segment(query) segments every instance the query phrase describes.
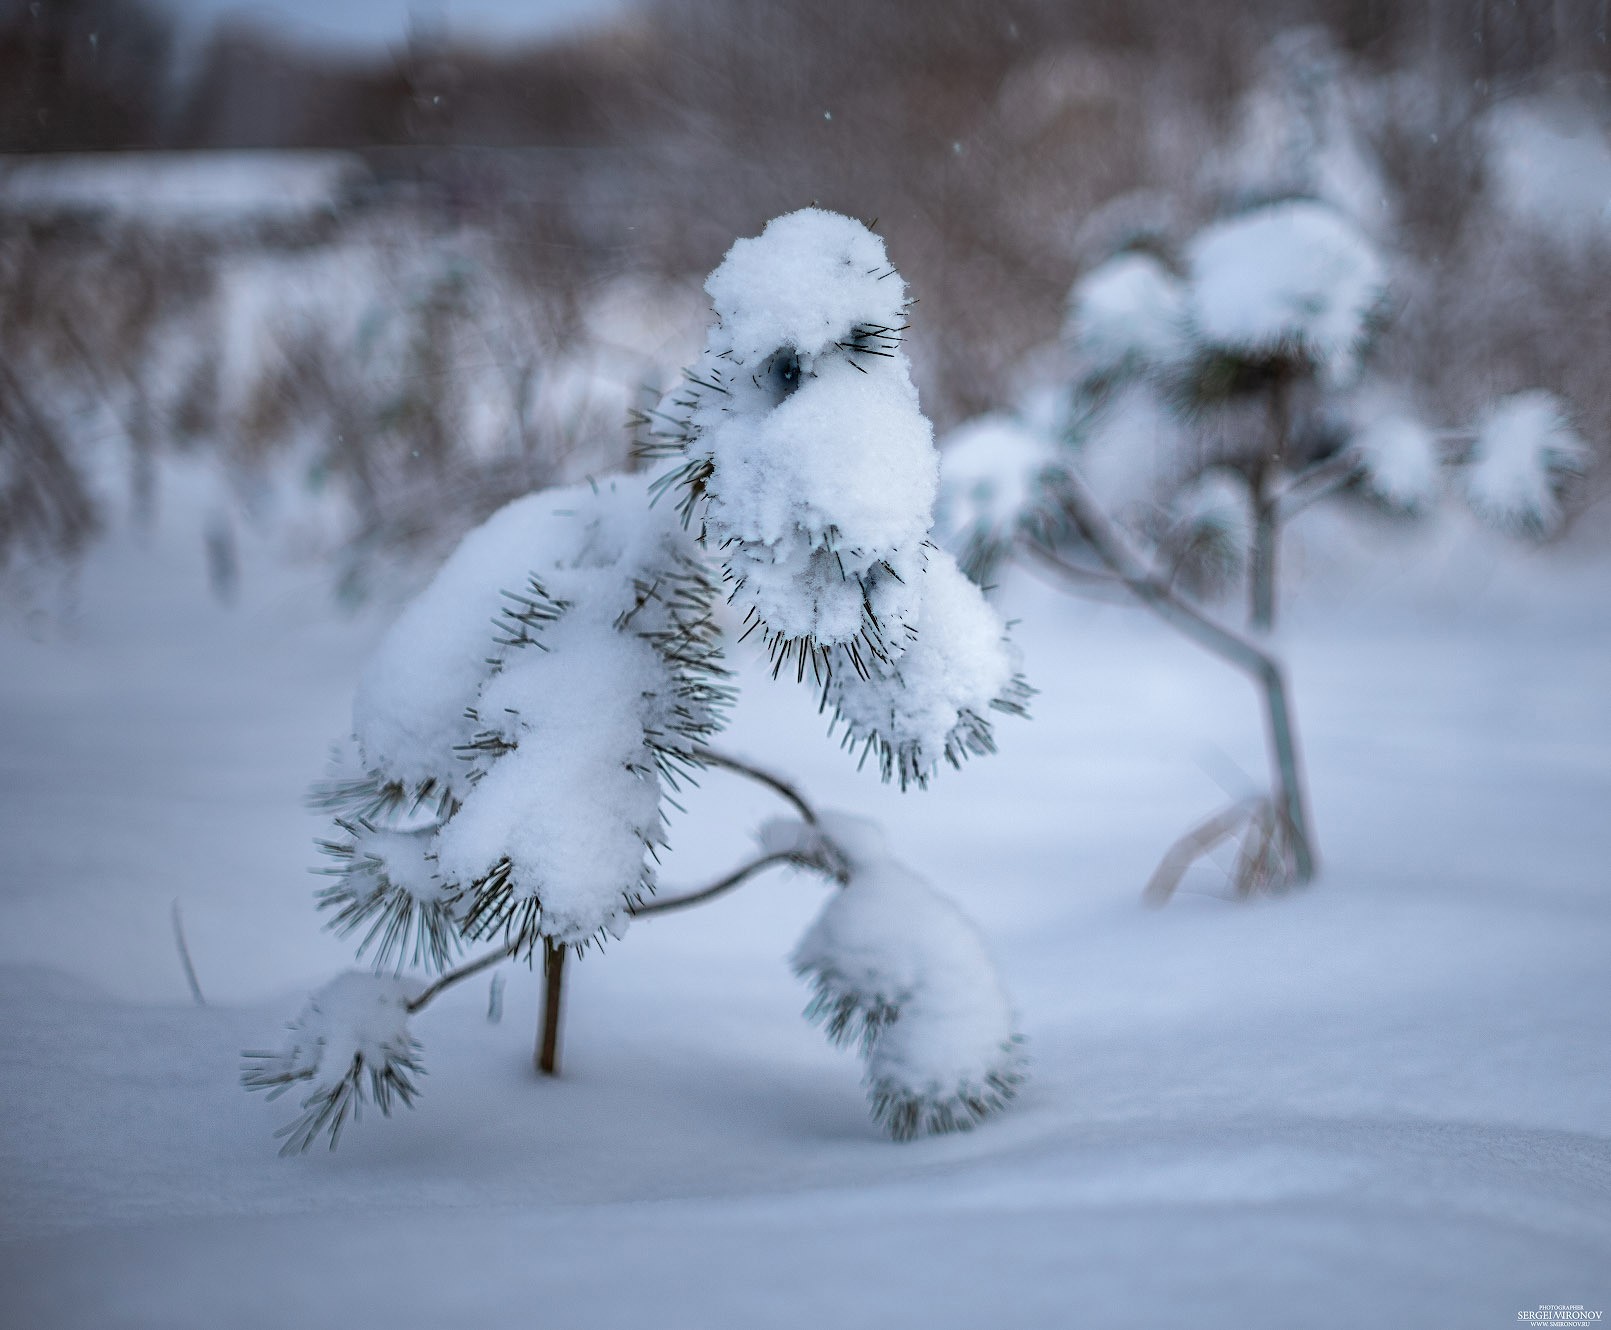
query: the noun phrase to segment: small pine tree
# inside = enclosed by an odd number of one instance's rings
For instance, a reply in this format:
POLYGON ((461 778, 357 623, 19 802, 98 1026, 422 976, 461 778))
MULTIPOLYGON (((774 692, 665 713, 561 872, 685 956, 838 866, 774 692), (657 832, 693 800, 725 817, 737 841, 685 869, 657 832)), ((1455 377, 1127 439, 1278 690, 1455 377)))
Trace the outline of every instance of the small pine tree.
POLYGON ((908 297, 878 238, 850 218, 805 209, 736 244, 706 283, 716 315, 701 362, 640 423, 644 453, 672 463, 661 475, 623 475, 522 498, 471 533, 383 639, 354 701, 355 770, 318 793, 334 820, 332 876, 319 901, 374 969, 344 975, 311 997, 284 1049, 245 1055, 246 1087, 299 1096, 299 1113, 282 1131, 285 1153, 337 1138, 363 1106, 413 1102, 421 1054, 408 1020, 445 988, 501 962, 543 960, 548 984, 537 1064, 554 1073, 565 960, 625 931, 634 919, 707 901, 775 864, 808 868, 838 886, 794 958, 816 989, 809 1012, 864 1055, 874 1116, 896 1137, 968 1127, 1010 1100, 1023 1072, 1010 1008, 978 933, 953 904, 894 861, 867 823, 815 811, 791 785, 711 747, 737 697, 726 659, 731 604, 738 638, 757 637, 774 673, 811 681, 844 741, 905 789, 994 746, 991 716, 1023 713, 1028 693, 1002 623, 950 556, 928 542, 938 462, 901 347, 908 297), (672 898, 656 896, 656 865, 675 792, 711 767, 757 780, 789 800, 797 817, 763 827, 760 855, 709 887, 672 898), (462 950, 479 942, 493 949, 455 966, 462 950))
POLYGON ((1429 430, 1406 404, 1414 395, 1373 370, 1369 362, 1390 293, 1388 263, 1368 238, 1340 212, 1317 201, 1287 198, 1208 225, 1177 253, 1135 246, 1102 263, 1074 283, 1065 335, 1075 363, 1074 389, 1050 425, 995 415, 963 427, 946 449, 942 520, 970 575, 986 581, 1001 560, 1023 554, 1078 589, 1117 583, 1188 636, 1249 674, 1261 689, 1272 768, 1272 792, 1212 816, 1172 847, 1148 887, 1148 899, 1165 901, 1191 861, 1230 837, 1242 842, 1234 881, 1243 896, 1312 879, 1316 857, 1293 715, 1281 661, 1261 637, 1275 622, 1278 557, 1283 525, 1310 504, 1343 488, 1396 511, 1426 511, 1445 488, 1462 491, 1477 512, 1510 531, 1546 535, 1560 523, 1560 491, 1588 455, 1557 399, 1537 390, 1498 401, 1468 430, 1429 430), (1252 636, 1219 623, 1202 602, 1245 573, 1252 636))

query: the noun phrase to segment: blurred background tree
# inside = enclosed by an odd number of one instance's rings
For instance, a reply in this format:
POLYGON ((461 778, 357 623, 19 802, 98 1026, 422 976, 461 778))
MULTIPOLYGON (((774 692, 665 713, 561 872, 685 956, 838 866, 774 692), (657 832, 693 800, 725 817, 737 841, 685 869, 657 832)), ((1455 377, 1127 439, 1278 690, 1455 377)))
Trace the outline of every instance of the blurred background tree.
MULTIPOLYGON (((190 13, 129 0, 0 0, 0 336, 79 486, 85 518, 125 503, 103 477, 123 474, 149 489, 147 459, 176 450, 223 459, 244 517, 261 521, 268 473, 286 457, 344 513, 331 539, 365 551, 444 546, 511 494, 620 461, 628 441, 614 426, 638 388, 657 392, 690 354, 704 305, 696 286, 735 235, 810 202, 878 222, 925 307, 910 346, 926 408, 941 429, 1017 398, 1059 335, 1069 283, 1136 232, 1164 225, 1178 237, 1260 197, 1313 196, 1349 210, 1395 257, 1396 304, 1377 354, 1398 368, 1434 419, 1470 421, 1496 395, 1539 387, 1572 404, 1580 434, 1602 453, 1611 430, 1611 312, 1600 295, 1611 225, 1559 185, 1608 172, 1611 57, 1604 0, 1442 0, 1413 8, 1369 0, 1257 0, 1236 4, 936 0, 917 11, 886 0, 652 0, 522 43, 419 22, 384 45, 319 45, 233 17, 205 30, 190 13), (267 311, 264 297, 353 267, 360 252, 372 257, 367 305, 402 308, 421 350, 447 325, 500 324, 491 340, 449 333, 413 364, 417 402, 385 418, 332 430, 331 392, 367 373, 358 329, 312 331, 311 305, 267 311), (472 250, 486 287, 458 307, 388 289, 392 258, 427 286, 472 250), (490 364, 507 403, 548 384, 552 408, 500 433, 475 406, 490 364), (107 277, 146 294, 114 321, 98 317, 107 277), (459 498, 420 514, 421 485, 449 473, 459 498), (341 464, 309 463, 316 432, 341 464), (96 461, 111 447, 136 460, 109 468, 96 461), (567 392, 590 405, 563 420, 567 392)), ((1603 491, 1591 477, 1566 519, 1603 491)))

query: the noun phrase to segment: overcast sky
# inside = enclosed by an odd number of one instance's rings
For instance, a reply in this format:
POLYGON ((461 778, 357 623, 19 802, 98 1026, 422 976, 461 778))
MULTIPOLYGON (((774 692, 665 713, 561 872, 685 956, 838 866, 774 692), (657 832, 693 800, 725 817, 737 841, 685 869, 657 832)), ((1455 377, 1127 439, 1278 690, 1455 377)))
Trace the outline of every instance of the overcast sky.
POLYGON ((238 17, 286 37, 323 46, 349 48, 385 47, 402 42, 413 19, 463 39, 497 41, 542 37, 614 16, 630 6, 631 0, 159 0, 191 30, 189 37, 202 36, 218 19, 238 17))

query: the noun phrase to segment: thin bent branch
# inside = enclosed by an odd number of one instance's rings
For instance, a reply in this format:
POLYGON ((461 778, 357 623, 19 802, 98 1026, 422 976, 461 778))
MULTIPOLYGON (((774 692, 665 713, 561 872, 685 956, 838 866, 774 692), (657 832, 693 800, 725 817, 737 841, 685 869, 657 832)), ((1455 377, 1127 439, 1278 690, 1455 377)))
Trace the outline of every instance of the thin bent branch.
POLYGON ((654 900, 632 908, 630 913, 635 917, 664 913, 692 906, 715 898, 739 886, 750 877, 774 865, 797 862, 792 854, 777 852, 762 856, 743 865, 716 882, 702 889, 675 897, 654 900))
POLYGON ((1059 479, 1058 497, 1066 515, 1102 560, 1135 596, 1172 626, 1199 645, 1244 670, 1260 685, 1264 696, 1267 734, 1282 816, 1290 828, 1295 877, 1300 882, 1312 881, 1316 866, 1303 786, 1299 771, 1295 733, 1286 694, 1284 675, 1277 659, 1245 637, 1215 622, 1150 572, 1145 563, 1075 474, 1066 474, 1059 479))
MULTIPOLYGON (((737 887, 754 875, 772 866, 800 861, 793 855, 783 851, 761 856, 741 866, 711 885, 681 896, 653 901, 633 907, 629 912, 635 917, 665 913, 692 906, 717 897, 737 887)), ((700 749, 699 761, 745 776, 771 789, 791 804, 808 825, 818 826, 818 818, 813 808, 795 787, 783 779, 718 750, 700 749)), ((508 946, 499 948, 442 975, 413 999, 406 1008, 410 1014, 417 1013, 446 990, 515 955, 516 949, 508 946)))
POLYGON ((512 958, 516 952, 510 947, 501 947, 442 975, 407 1004, 409 1014, 417 1013, 447 989, 479 973, 504 960, 512 958))
POLYGON ((746 777, 769 788, 793 805, 807 824, 816 826, 818 821, 816 813, 798 790, 783 779, 718 750, 709 748, 700 748, 697 755, 698 760, 707 765, 721 768, 746 777))
MULTIPOLYGON (((629 913, 635 917, 665 913, 699 904, 732 890, 756 874, 772 866, 798 862, 794 856, 784 851, 762 856, 743 865, 711 885, 681 896, 652 901, 632 908, 629 913)), ((442 975, 407 1004, 409 1014, 417 1013, 449 988, 515 956, 515 948, 501 947, 442 975)))
POLYGON ((1125 588, 1121 579, 1110 571, 1083 568, 1069 562, 1038 540, 1025 541, 1023 547, 1032 557, 1027 566, 1034 572, 1050 575, 1053 583, 1061 589, 1099 601, 1110 603, 1124 594, 1125 588))
POLYGON ((1304 510, 1347 485, 1360 474, 1362 467, 1357 457, 1350 451, 1344 450, 1318 463, 1297 475, 1274 497, 1276 516, 1280 522, 1285 523, 1304 510))

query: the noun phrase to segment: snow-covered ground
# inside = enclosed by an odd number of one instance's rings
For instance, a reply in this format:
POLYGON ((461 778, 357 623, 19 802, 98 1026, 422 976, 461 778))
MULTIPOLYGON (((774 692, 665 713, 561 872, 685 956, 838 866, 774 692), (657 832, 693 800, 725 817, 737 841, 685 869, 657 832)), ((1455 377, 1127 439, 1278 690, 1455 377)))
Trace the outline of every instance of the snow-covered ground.
MULTIPOLYGON (((486 1021, 487 984, 465 984, 416 1020, 429 1073, 418 1109, 353 1127, 336 1153, 277 1159, 270 1134, 285 1113, 238 1088, 238 1051, 271 1043, 306 991, 351 961, 312 912, 315 820, 299 801, 346 722, 351 688, 386 612, 343 618, 323 574, 248 545, 237 605, 208 600, 194 478, 172 475, 159 529, 95 551, 67 616, 0 629, 0 1321, 13 1326, 976 1326, 1504 1326, 1545 1303, 1611 1307, 1611 565, 1593 550, 1507 555, 1460 529, 1409 546, 1371 533, 1347 575, 1321 556, 1346 544, 1322 512, 1284 634, 1311 774, 1324 877, 1302 896, 1242 908, 1215 898, 1204 874, 1162 913, 1141 909, 1138 891, 1169 839, 1262 767, 1252 690, 1133 609, 1082 604, 1021 581, 1005 588, 1037 697, 1031 723, 1002 720, 1002 752, 902 796, 824 741, 809 695, 751 669, 725 746, 791 773, 818 802, 882 819, 895 852, 960 900, 989 935, 1030 1039, 1031 1079, 1015 1107, 971 1134, 891 1145, 867 1119, 856 1060, 799 1017, 808 994, 785 962, 825 888, 776 872, 703 909, 636 922, 623 941, 571 968, 562 1079, 540 1082, 530 1070, 538 978, 512 971, 499 1024, 486 1021), (209 1006, 191 1004, 169 929, 176 899, 209 1006)), ((713 772, 674 827, 665 888, 705 881, 744 853, 768 799, 713 772)))

